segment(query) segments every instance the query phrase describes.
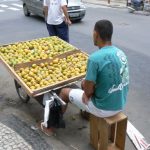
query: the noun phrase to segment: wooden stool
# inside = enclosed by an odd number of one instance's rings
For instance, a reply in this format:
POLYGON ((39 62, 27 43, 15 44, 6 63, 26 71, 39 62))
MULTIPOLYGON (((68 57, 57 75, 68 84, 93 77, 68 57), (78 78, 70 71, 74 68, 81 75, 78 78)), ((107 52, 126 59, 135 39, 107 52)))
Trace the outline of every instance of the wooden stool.
POLYGON ((127 115, 126 117, 123 113, 119 113, 116 115, 111 117, 105 118, 100 118, 95 116, 91 114, 90 115, 90 141, 91 145, 96 149, 94 150, 124 150, 125 148, 126 133, 127 123, 127 115))

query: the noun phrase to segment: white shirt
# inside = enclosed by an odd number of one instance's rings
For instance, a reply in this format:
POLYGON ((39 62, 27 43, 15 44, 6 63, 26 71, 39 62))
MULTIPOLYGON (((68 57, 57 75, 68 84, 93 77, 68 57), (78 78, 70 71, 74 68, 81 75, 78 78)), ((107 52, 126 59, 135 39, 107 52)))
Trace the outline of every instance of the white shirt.
POLYGON ((67 5, 67 4, 66 0, 44 0, 43 3, 44 6, 48 6, 48 10, 47 23, 49 24, 56 25, 61 24, 64 20, 64 16, 63 12, 61 8, 62 6, 67 5))

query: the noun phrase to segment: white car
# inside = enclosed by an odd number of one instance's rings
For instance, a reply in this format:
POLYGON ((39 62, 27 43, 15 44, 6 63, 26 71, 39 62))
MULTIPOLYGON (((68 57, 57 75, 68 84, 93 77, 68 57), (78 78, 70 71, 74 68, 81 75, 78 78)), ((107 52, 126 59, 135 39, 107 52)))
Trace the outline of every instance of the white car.
MULTIPOLYGON (((68 0, 68 6, 67 4, 68 10, 68 12, 71 20, 74 21, 72 20, 80 21, 85 16, 86 10, 85 5, 80 1, 82 0, 68 0)), ((43 10, 43 0, 21 0, 23 1, 23 5, 24 15, 26 16, 30 16, 31 13, 39 16, 44 17, 43 10)))

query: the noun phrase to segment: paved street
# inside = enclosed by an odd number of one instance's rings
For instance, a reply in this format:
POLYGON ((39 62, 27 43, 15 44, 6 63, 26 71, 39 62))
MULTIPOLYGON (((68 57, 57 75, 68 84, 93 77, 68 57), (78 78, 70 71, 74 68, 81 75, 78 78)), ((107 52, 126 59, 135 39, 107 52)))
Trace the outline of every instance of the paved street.
MULTIPOLYGON (((150 134, 149 130, 150 122, 149 117, 150 111, 149 107, 150 89, 149 91, 150 83, 149 81, 150 77, 150 68, 149 70, 150 63, 149 42, 150 36, 149 32, 150 17, 148 16, 129 14, 126 9, 119 9, 90 4, 87 4, 87 13, 82 22, 73 24, 70 28, 70 42, 77 47, 89 53, 93 53, 97 48, 93 46, 92 35, 93 26, 97 20, 106 18, 112 21, 114 25, 114 30, 113 43, 124 50, 128 57, 130 69, 130 91, 126 108, 124 112, 128 115, 129 119, 138 130, 143 134, 146 139, 150 142, 150 134)), ((24 140, 23 144, 29 149, 33 149, 38 150, 39 145, 37 144, 31 143, 31 139, 40 141, 37 143, 41 143, 52 149, 59 150, 73 150, 76 148, 80 150, 92 150, 89 144, 89 136, 88 123, 80 118, 78 109, 73 106, 69 106, 69 109, 66 113, 65 118, 67 126, 66 129, 61 129, 57 130, 57 137, 47 137, 38 130, 31 130, 31 126, 35 126, 37 122, 43 118, 43 108, 33 99, 27 104, 23 104, 19 99, 15 90, 13 79, 4 67, 0 63, 0 126, 4 131, 4 135, 0 135, 0 139, 4 136, 6 130, 11 134, 15 132, 18 133, 15 135, 20 143, 24 140), (21 129, 17 130, 19 122, 27 131, 27 136, 22 134, 21 129), (29 135, 32 133, 33 131, 33 136, 29 135), (11 127, 10 124, 14 124, 11 127)), ((22 3, 18 0, 1 0, 0 3, 0 44, 5 44, 48 36, 48 34, 43 19, 37 16, 25 17, 22 10, 22 3)), ((134 150, 134 147, 127 138, 126 150, 134 150)), ((1 145, 2 141, 0 141, 0 149, 1 145)))

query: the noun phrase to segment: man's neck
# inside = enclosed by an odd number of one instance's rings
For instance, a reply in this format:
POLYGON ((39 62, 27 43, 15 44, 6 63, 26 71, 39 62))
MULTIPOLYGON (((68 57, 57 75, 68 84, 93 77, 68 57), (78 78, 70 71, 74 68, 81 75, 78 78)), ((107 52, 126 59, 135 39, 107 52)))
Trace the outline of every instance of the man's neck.
POLYGON ((108 42, 103 42, 99 43, 98 47, 101 48, 102 48, 106 46, 112 46, 112 42, 110 41, 106 41, 108 42))

